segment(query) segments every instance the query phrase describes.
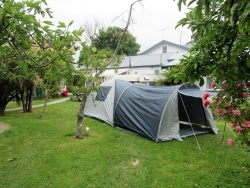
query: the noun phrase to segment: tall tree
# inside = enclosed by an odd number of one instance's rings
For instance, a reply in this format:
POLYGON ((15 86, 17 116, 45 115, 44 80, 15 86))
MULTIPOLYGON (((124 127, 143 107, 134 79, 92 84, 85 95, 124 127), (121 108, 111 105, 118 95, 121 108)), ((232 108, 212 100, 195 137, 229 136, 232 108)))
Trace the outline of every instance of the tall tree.
MULTIPOLYGON (((118 27, 109 27, 106 29, 102 29, 100 30, 98 35, 92 41, 92 46, 93 46, 100 50, 103 49, 108 49, 112 51, 114 51, 115 50, 119 39, 123 33, 124 30, 122 28, 118 27)), ((139 52, 140 48, 140 46, 136 41, 136 39, 131 33, 127 32, 126 33, 123 37, 123 39, 118 50, 118 54, 121 55, 135 55, 139 52)))
POLYGON ((68 29, 73 22, 72 22, 67 25, 60 21, 56 29, 51 29, 52 23, 51 21, 44 21, 41 23, 37 20, 37 16, 45 17, 47 14, 51 19, 51 13, 49 8, 41 8, 46 6, 46 0, 28 1, 22 1, 6 0, 0 2, 0 71, 1 75, 0 80, 1 85, 4 85, 4 89, 1 88, 0 97, 0 116, 5 115, 5 108, 8 102, 12 99, 20 96, 23 103, 23 108, 24 112, 32 110, 32 98, 34 81, 37 76, 44 76, 47 70, 51 69, 52 70, 64 67, 68 70, 73 59, 72 55, 74 54, 74 46, 82 33, 82 29, 71 32, 68 29))
POLYGON ((93 47, 89 46, 84 43, 82 43, 82 48, 79 61, 78 62, 83 68, 83 70, 78 72, 83 82, 84 87, 83 91, 82 98, 79 110, 77 114, 77 119, 76 138, 79 139, 83 139, 84 137, 82 133, 82 129, 84 122, 84 110, 87 97, 90 92, 98 89, 99 88, 93 86, 95 82, 104 71, 106 67, 112 64, 117 65, 119 62, 120 57, 118 56, 120 47, 122 44, 125 39, 126 41, 127 32, 129 26, 131 21, 132 11, 135 4, 142 1, 143 0, 137 0, 131 4, 125 28, 120 31, 114 47, 114 48, 106 48, 99 50, 95 47, 93 47))
MULTIPOLYGON (((249 124, 250 118, 249 100, 247 98, 250 92, 250 50, 249 46, 250 26, 250 4, 249 0, 195 0, 189 1, 188 6, 193 6, 190 12, 186 14, 186 17, 179 21, 178 26, 188 25, 191 29, 193 33, 194 45, 189 51, 189 55, 182 59, 181 63, 183 67, 179 73, 179 77, 192 83, 197 80, 200 80, 200 85, 204 84, 203 77, 210 77, 214 82, 217 88, 221 88, 216 103, 217 112, 222 112, 221 109, 223 109, 223 113, 219 113, 226 121, 232 123, 236 132, 240 133, 241 140, 250 147, 250 128, 249 124)), ((180 9, 182 4, 186 4, 187 0, 179 0, 178 4, 180 9)))

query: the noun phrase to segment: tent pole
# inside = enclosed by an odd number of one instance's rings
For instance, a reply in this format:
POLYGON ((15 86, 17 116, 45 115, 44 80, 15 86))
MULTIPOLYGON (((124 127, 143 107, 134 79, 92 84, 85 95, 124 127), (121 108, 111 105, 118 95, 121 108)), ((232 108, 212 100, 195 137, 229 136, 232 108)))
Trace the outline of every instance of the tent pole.
POLYGON ((201 152, 201 148, 197 138, 192 124, 187 111, 184 103, 180 93, 178 92, 179 95, 182 103, 184 107, 184 109, 188 118, 188 120, 191 126, 195 139, 198 147, 201 152))

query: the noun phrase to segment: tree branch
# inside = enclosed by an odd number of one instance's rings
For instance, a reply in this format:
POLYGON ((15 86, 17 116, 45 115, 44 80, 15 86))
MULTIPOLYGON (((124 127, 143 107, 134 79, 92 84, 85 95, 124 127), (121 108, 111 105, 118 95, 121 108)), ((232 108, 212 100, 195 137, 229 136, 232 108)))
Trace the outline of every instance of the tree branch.
MULTIPOLYGON (((127 31, 131 21, 132 12, 133 10, 133 6, 137 3, 142 1, 144 0, 137 0, 131 4, 130 7, 128 18, 126 24, 126 25, 123 32, 118 39, 117 45, 114 51, 114 52, 111 57, 108 61, 108 62, 106 66, 107 67, 112 64, 116 57, 118 52, 118 50, 120 46, 121 42, 127 31)), ((100 70, 99 70, 96 74, 94 80, 94 81, 104 72, 100 70)))

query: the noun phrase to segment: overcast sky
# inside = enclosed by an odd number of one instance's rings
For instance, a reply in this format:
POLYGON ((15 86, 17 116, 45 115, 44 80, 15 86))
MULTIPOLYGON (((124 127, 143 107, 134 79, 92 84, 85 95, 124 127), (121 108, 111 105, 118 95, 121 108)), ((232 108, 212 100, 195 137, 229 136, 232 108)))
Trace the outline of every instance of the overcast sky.
MULTIPOLYGON (((179 12, 177 5, 177 1, 169 0, 143 0, 141 4, 137 3, 134 7, 133 18, 134 23, 130 26, 129 30, 136 38, 141 47, 140 51, 142 52, 146 50, 163 39, 178 44, 185 44, 191 40, 191 31, 186 28, 180 28, 175 29, 175 26, 179 20, 185 16, 186 8, 182 7, 182 12, 179 12)), ((73 29, 83 26, 86 20, 97 20, 101 22, 106 26, 115 26, 124 27, 124 18, 121 17, 114 22, 114 19, 124 12, 129 10, 130 4, 136 0, 47 0, 48 6, 53 12, 53 19, 55 22, 62 21, 68 23, 72 20, 74 20, 73 29)))

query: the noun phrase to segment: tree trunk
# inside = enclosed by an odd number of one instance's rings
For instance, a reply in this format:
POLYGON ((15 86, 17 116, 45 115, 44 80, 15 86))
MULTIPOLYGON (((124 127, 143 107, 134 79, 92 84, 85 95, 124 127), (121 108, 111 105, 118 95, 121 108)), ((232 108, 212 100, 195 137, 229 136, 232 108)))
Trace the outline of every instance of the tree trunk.
POLYGON ((85 137, 82 134, 82 128, 84 121, 83 122, 84 115, 84 111, 85 105, 87 98, 87 92, 88 88, 86 86, 83 91, 81 103, 79 110, 79 112, 77 114, 77 119, 76 138, 78 139, 82 139, 85 137))
POLYGON ((27 112, 32 112, 32 108, 33 94, 33 85, 32 83, 28 90, 28 96, 27 97, 28 101, 27 108, 27 112))
POLYGON ((24 92, 22 89, 20 92, 22 105, 23 109, 23 113, 26 113, 26 107, 24 97, 24 92))
POLYGON ((1 101, 0 104, 0 117, 3 116, 5 116, 5 111, 7 103, 3 101, 1 101))

